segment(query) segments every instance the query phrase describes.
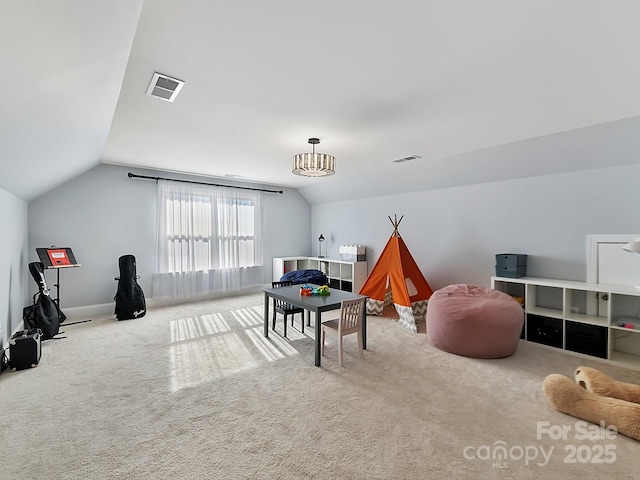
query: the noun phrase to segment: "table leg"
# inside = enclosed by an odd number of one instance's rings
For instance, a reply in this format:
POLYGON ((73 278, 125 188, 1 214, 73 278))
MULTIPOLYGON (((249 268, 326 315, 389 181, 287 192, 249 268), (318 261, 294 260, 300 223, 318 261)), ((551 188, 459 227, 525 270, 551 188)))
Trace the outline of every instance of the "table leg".
POLYGON ((268 338, 269 334, 269 296, 265 291, 264 310, 264 336, 268 338))
MULTIPOLYGON (((315 366, 317 367, 321 366, 321 313, 316 311, 315 330, 315 366)), ((310 311, 309 313, 309 319, 310 317, 310 311)))
POLYGON ((367 336, 367 318, 366 311, 363 312, 362 327, 363 345, 363 349, 367 348, 366 344, 367 336))

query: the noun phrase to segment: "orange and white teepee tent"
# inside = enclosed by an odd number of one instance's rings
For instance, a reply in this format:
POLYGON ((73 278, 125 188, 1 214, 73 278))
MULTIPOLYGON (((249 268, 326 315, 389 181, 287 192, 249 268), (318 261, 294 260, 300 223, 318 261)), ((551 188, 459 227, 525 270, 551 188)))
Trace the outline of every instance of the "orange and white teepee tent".
POLYGON ((416 320, 425 317, 427 306, 427 302, 433 292, 409 251, 398 231, 398 227, 403 217, 398 220, 394 214, 394 220, 388 217, 394 227, 394 231, 369 275, 361 288, 359 294, 367 296, 367 314, 382 315, 384 306, 393 303, 399 315, 401 324, 413 331, 417 332, 416 320))

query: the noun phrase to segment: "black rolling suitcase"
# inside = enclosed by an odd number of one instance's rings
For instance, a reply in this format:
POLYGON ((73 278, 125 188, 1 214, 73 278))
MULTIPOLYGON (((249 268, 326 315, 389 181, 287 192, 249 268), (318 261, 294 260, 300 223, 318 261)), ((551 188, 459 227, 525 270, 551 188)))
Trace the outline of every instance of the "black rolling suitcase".
POLYGON ((38 329, 30 329, 16 332, 9 341, 9 351, 10 355, 9 362, 9 367, 11 371, 19 370, 36 367, 39 363, 41 356, 41 342, 42 332, 38 329))

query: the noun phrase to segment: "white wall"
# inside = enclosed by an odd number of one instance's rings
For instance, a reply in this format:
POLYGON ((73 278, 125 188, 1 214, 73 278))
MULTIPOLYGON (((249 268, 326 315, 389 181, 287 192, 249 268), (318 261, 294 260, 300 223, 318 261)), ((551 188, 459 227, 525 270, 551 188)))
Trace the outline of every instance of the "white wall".
POLYGON ((27 222, 28 208, 27 203, 2 189, 0 189, 0 202, 2 213, 0 243, 0 251, 2 258, 0 265, 0 346, 5 345, 11 335, 15 331, 22 320, 22 309, 28 304, 27 293, 27 281, 29 276, 27 262, 27 222))
POLYGON ((313 236, 318 232, 325 234, 329 257, 337 255, 340 243, 358 243, 366 245, 370 270, 394 229, 386 216, 404 215, 399 231, 431 286, 435 289, 454 283, 470 283, 488 287, 495 270, 495 253, 516 253, 529 254, 527 275, 586 281, 586 234, 631 233, 640 230, 640 211, 637 190, 640 180, 640 165, 623 166, 426 191, 315 205, 311 208, 313 236))
MULTIPOLYGON (((81 267, 60 271, 60 299, 62 308, 111 303, 117 286, 114 278, 119 274, 118 257, 124 254, 136 255, 139 283, 148 298, 152 296, 151 282, 155 264, 156 232, 156 184, 153 180, 128 179, 128 171, 143 175, 170 177, 217 183, 223 183, 214 179, 156 172, 110 165, 100 165, 82 175, 29 203, 29 261, 37 261, 36 247, 71 247, 81 267)), ((263 193, 265 236, 264 258, 265 262, 265 283, 271 282, 271 257, 293 254, 309 255, 310 205, 296 190, 284 189, 284 194, 263 193)), ((47 271, 47 281, 51 289, 55 282, 55 272, 47 271)), ((38 289, 34 281, 29 289, 38 289)), ((247 185, 255 189, 263 186, 247 185)), ((263 187, 276 190, 280 188, 263 187)))

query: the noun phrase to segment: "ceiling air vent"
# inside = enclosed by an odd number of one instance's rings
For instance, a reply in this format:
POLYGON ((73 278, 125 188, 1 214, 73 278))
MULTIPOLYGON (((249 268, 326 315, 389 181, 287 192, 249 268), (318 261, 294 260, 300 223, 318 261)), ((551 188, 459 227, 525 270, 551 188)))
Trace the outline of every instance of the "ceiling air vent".
POLYGON ((173 102, 175 98, 180 91, 185 82, 180 80, 155 72, 146 93, 149 95, 166 101, 173 102))
POLYGON ((420 158, 422 158, 418 155, 411 155, 406 157, 394 160, 393 159, 393 163, 400 163, 408 161, 411 161, 420 158))

